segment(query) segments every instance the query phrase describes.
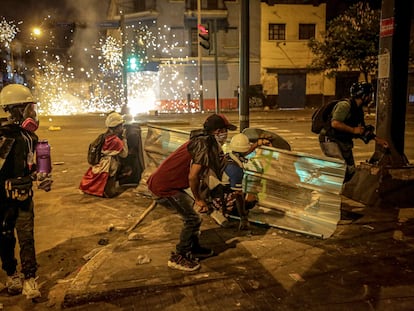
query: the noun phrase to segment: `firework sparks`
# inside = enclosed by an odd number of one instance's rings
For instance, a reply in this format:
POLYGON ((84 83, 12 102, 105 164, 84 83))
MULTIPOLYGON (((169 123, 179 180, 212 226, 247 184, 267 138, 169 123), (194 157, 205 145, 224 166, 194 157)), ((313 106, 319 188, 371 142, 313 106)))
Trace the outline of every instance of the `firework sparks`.
MULTIPOLYGON (((137 62, 136 68, 128 71, 124 60, 123 49, 118 39, 111 36, 98 40, 97 44, 76 52, 84 54, 83 58, 95 59, 99 62, 97 70, 85 67, 77 68, 71 64, 72 56, 68 55, 62 58, 54 53, 58 51, 53 45, 54 36, 49 34, 50 42, 32 48, 36 55, 37 65, 33 72, 32 79, 35 83, 35 91, 40 102, 39 107, 40 112, 46 115, 63 115, 95 112, 119 111, 127 101, 129 110, 133 114, 145 113, 153 109, 165 112, 194 112, 198 110, 196 104, 187 101, 188 95, 198 94, 197 63, 189 60, 187 56, 179 57, 184 52, 169 26, 156 27, 140 24, 127 27, 128 37, 124 42, 126 51, 135 57, 137 62), (128 92, 126 101, 124 89, 125 84, 128 92), (126 75, 126 81, 122 80, 126 75)), ((3 21, 2 28, 6 27, 3 21)))
POLYGON ((0 43, 2 43, 8 48, 18 32, 20 31, 13 21, 8 22, 4 17, 3 17, 1 21, 0 22, 0 43))

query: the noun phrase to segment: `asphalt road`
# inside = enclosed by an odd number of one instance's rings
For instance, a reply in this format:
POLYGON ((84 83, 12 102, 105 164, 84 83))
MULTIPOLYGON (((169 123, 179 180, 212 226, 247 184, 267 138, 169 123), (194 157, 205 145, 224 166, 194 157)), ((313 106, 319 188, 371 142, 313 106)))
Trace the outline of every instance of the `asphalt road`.
MULTIPOLYGON (((111 201, 104 201, 91 197, 86 197, 76 192, 79 182, 87 167, 86 154, 88 145, 97 135, 105 130, 104 123, 105 117, 97 115, 82 116, 50 117, 41 117, 41 124, 37 133, 40 139, 48 139, 52 149, 53 174, 55 183, 51 192, 45 193, 37 191, 35 199, 36 213, 36 249, 40 266, 39 272, 44 292, 49 292, 47 300, 35 306, 20 296, 10 298, 5 293, 0 294, 0 303, 4 303, 4 310, 56 310, 70 276, 83 264, 82 257, 96 246, 96 242, 107 235, 105 228, 110 224, 133 222, 140 213, 133 206, 138 205, 136 196, 131 192, 117 199, 115 207, 111 201)), ((250 126, 274 131, 288 141, 294 151, 321 155, 316 135, 309 132, 311 111, 273 111, 271 112, 253 112, 250 117, 250 126)), ((139 116, 137 120, 141 125, 144 133, 148 123, 189 131, 200 127, 206 116, 202 114, 186 115, 139 116)), ((414 130, 413 117, 406 122, 406 155, 413 163, 414 157, 414 147, 413 142, 414 130)), ((373 143, 365 145, 361 142, 356 142, 355 155, 357 161, 364 161, 370 157, 374 148, 373 143)), ((238 124, 238 113, 225 113, 232 122, 238 124)), ((0 282, 4 282, 4 274, 0 273, 0 282)), ((110 235, 110 239, 117 238, 110 235)))

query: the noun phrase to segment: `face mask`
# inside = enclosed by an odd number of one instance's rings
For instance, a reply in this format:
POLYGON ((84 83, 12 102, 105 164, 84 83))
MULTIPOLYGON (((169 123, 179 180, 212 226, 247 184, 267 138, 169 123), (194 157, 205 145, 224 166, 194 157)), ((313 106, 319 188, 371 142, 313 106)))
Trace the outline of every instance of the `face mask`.
POLYGON ((21 125, 21 127, 31 132, 35 132, 38 129, 39 123, 37 116, 37 105, 35 104, 28 104, 25 108, 22 115, 23 115, 23 121, 21 125))
POLYGON ((31 118, 26 118, 21 125, 22 128, 26 130, 31 132, 35 132, 38 128, 38 122, 37 122, 31 118))
POLYGON ((227 135, 228 137, 227 133, 221 133, 219 134, 215 134, 215 137, 217 141, 220 145, 224 145, 225 144, 227 140, 227 135))

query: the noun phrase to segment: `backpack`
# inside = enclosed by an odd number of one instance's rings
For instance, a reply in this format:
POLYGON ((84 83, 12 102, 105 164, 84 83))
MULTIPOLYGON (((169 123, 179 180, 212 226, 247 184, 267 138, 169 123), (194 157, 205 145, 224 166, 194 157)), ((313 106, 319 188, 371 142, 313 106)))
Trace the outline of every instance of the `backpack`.
POLYGON ((105 141, 106 135, 104 134, 100 134, 95 140, 90 143, 88 151, 87 160, 90 165, 94 165, 98 164, 102 156, 101 150, 103 145, 105 141))
POLYGON ((319 134, 323 128, 328 129, 329 127, 329 122, 331 117, 332 111, 335 106, 340 100, 335 100, 322 104, 317 110, 316 109, 312 115, 311 122, 311 131, 316 134, 319 134))

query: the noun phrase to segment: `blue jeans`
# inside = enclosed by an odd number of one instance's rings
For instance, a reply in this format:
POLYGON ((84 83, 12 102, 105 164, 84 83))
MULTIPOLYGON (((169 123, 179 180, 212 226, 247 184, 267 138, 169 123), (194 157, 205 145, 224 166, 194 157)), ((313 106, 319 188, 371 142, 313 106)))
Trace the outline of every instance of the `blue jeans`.
POLYGON ((176 252, 180 254, 185 255, 193 249, 191 248, 199 245, 199 240, 200 228, 202 220, 197 212, 193 209, 194 200, 187 194, 183 191, 181 191, 173 196, 167 198, 168 202, 176 209, 178 213, 181 217, 183 221, 184 226, 180 234, 180 240, 176 247, 176 252))

